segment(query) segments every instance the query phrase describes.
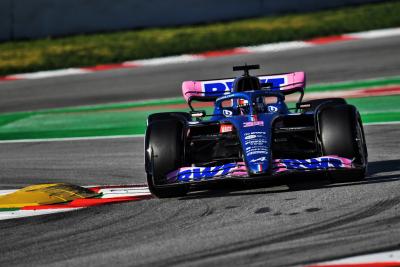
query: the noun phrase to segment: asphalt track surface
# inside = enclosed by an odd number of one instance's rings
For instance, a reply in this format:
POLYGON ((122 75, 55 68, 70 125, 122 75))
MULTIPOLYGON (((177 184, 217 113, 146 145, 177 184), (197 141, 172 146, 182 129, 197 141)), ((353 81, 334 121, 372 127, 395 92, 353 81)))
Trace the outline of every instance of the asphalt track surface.
MULTIPOLYGON (((213 265, 230 266, 246 265, 257 266, 292 266, 370 252, 400 249, 400 166, 398 137, 400 133, 400 124, 366 126, 366 137, 369 150, 369 177, 363 182, 331 184, 324 180, 308 181, 293 181, 289 184, 275 184, 258 188, 220 187, 194 192, 183 198, 166 200, 154 199, 91 208, 73 212, 4 221, 0 221, 0 266, 30 266, 35 265, 68 266, 150 265, 205 266, 213 265)), ((316 82, 323 82, 394 75, 399 75, 399 38, 384 39, 335 44, 314 48, 288 52, 287 64, 275 55, 251 55, 238 58, 213 59, 202 63, 191 63, 187 65, 107 72, 89 75, 0 84, 0 91, 15 92, 15 104, 9 104, 1 97, 4 110, 11 111, 26 100, 26 105, 20 109, 32 109, 41 107, 52 98, 55 102, 46 104, 58 106, 95 102, 96 89, 80 90, 78 84, 86 84, 87 88, 103 85, 98 91, 106 92, 107 85, 113 89, 104 94, 104 101, 115 101, 123 94, 126 100, 135 95, 126 83, 138 81, 149 87, 142 91, 144 97, 155 98, 154 92, 164 81, 172 87, 173 79, 205 78, 207 73, 217 78, 220 67, 227 67, 219 74, 229 76, 229 67, 234 63, 259 63, 276 67, 278 73, 296 67, 310 72, 309 78, 316 82), (51 83, 64 88, 51 91, 51 83), (36 97, 29 98, 29 92, 36 97)), ((5 189, 46 182, 69 182, 83 185, 98 184, 143 183, 145 179, 143 169, 143 139, 133 138, 0 144, 0 188, 5 189)), ((172 91, 166 90, 162 96, 173 96, 172 91)))
MULTIPOLYGON (((288 186, 276 184, 270 187, 240 189, 233 186, 226 188, 220 187, 194 192, 183 198, 166 200, 154 199, 92 208, 67 213, 4 221, 0 221, 1 241, 0 266, 26 265, 77 266, 143 265, 160 266, 172 265, 185 266, 208 266, 212 265, 229 266, 247 265, 256 266, 286 266, 306 263, 362 253, 400 248, 400 166, 398 138, 400 131, 399 125, 366 126, 367 138, 370 155, 369 177, 363 182, 330 184, 323 180, 293 183, 288 186)), ((2 188, 13 188, 32 183, 69 181, 80 184, 109 183, 140 183, 144 181, 142 161, 142 138, 126 138, 83 141, 0 144, 2 188)))

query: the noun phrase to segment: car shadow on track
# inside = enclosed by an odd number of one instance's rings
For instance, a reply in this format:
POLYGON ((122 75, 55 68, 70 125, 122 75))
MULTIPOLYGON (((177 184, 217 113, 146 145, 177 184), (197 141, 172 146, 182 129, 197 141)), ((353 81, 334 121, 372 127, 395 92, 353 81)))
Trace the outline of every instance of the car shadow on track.
POLYGON ((294 191, 312 190, 326 188, 351 186, 358 185, 364 185, 397 181, 400 180, 400 159, 392 160, 370 162, 368 166, 368 175, 366 179, 361 181, 351 182, 332 183, 329 179, 326 178, 310 179, 303 177, 295 182, 290 181, 280 182, 276 181, 272 182, 266 182, 246 183, 235 181, 225 181, 207 186, 203 186, 196 188, 187 196, 180 198, 182 200, 231 196, 259 195, 262 194, 273 194, 294 191))

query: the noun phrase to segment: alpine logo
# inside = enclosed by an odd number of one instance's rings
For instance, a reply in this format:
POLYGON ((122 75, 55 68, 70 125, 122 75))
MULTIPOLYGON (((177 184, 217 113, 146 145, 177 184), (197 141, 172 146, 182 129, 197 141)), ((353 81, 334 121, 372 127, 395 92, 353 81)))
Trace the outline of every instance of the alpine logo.
POLYGON ((198 181, 217 176, 224 176, 228 174, 233 171, 236 167, 236 163, 230 163, 224 165, 212 167, 198 167, 190 168, 186 170, 183 170, 178 173, 177 180, 182 182, 197 181, 198 181))

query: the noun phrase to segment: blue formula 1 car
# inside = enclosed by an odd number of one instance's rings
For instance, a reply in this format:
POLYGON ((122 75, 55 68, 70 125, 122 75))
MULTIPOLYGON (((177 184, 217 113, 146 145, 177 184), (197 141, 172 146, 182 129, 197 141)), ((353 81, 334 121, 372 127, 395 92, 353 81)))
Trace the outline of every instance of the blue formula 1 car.
POLYGON ((145 140, 145 167, 149 187, 152 194, 158 197, 175 197, 185 195, 193 184, 223 179, 268 179, 285 175, 298 174, 302 175, 317 174, 353 181, 365 178, 367 163, 367 151, 362 123, 359 113, 355 107, 346 103, 343 98, 328 98, 303 101, 306 75, 302 72, 256 76, 250 76, 249 70, 258 69, 259 65, 234 66, 233 71, 244 71, 242 77, 201 81, 184 81, 182 87, 183 94, 191 110, 190 112, 172 112, 151 114, 148 118, 145 140), (208 116, 205 111, 195 109, 195 102, 214 102, 214 112, 208 116), (295 107, 290 110, 285 102, 285 96, 296 92, 300 95, 295 107))

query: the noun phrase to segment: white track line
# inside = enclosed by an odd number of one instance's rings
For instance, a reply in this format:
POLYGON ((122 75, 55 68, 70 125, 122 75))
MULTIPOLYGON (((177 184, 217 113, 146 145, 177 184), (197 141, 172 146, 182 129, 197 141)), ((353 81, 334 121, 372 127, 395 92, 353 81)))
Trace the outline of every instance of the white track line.
POLYGON ((199 56, 191 55, 181 55, 179 56, 174 56, 157 58, 140 60, 131 61, 127 61, 122 64, 125 66, 130 66, 130 65, 134 66, 138 65, 145 66, 153 66, 171 64, 186 63, 190 62, 203 60, 204 58, 199 56))
POLYGON ((54 209, 38 210, 19 210, 3 212, 0 212, 0 220, 5 220, 12 219, 29 217, 41 215, 51 214, 63 212, 68 212, 78 210, 84 208, 79 207, 77 208, 54 209))
POLYGON ((346 34, 343 35, 346 36, 347 36, 360 39, 369 39, 378 38, 395 36, 399 36, 400 34, 400 28, 389 28, 391 29, 386 29, 374 30, 362 32, 346 34))
POLYGON ((43 71, 31 73, 21 74, 12 75, 10 76, 16 79, 40 79, 44 78, 57 77, 71 75, 82 74, 91 73, 92 71, 87 70, 79 68, 70 68, 66 69, 52 70, 47 71, 43 71))
POLYGON ((303 48, 307 47, 316 46, 313 44, 302 41, 293 41, 291 42, 284 42, 268 44, 253 46, 242 47, 241 49, 247 50, 251 53, 256 53, 275 52, 287 50, 303 48))
MULTIPOLYGON (((381 266, 385 266, 384 263, 399 263, 398 267, 399 265, 400 267, 400 251, 391 251, 389 252, 385 252, 377 253, 366 255, 351 257, 341 259, 317 264, 310 266, 322 266, 320 267, 327 266, 345 266, 352 265, 357 266, 357 264, 371 264, 371 266, 381 266), (379 265, 379 263, 382 263, 382 265, 379 265), (372 264, 376 264, 377 265, 372 265, 372 264)), ((389 266, 394 266, 392 265, 386 265, 389 266)))

